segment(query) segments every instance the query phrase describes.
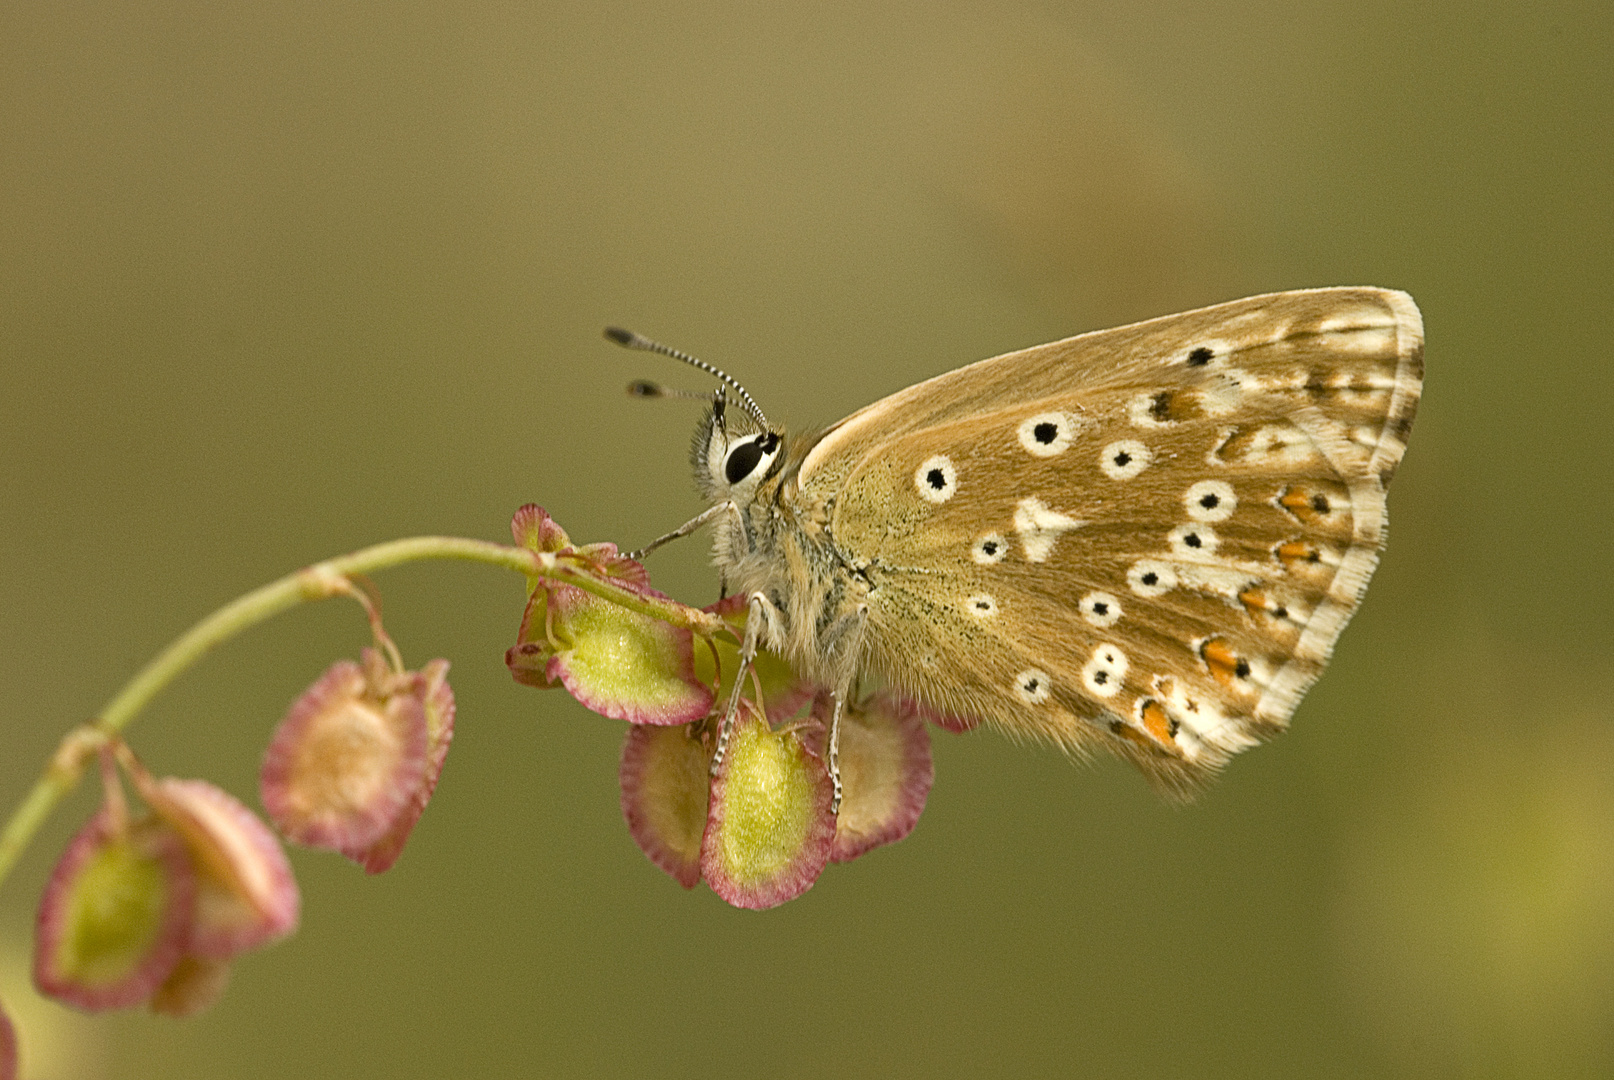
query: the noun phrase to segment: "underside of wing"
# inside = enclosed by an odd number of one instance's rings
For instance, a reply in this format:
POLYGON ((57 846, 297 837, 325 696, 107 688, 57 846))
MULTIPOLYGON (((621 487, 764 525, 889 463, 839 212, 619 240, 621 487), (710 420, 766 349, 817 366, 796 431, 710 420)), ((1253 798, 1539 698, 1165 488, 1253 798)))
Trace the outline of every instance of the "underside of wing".
POLYGON ((827 431, 802 464, 803 485, 833 491, 863 458, 899 435, 1070 392, 1130 388, 1140 391, 1197 375, 1214 387, 1219 381, 1212 368, 1241 375, 1272 391, 1298 389, 1321 396, 1338 389, 1342 373, 1329 362, 1339 356, 1354 356, 1359 362, 1349 370, 1359 389, 1385 390, 1389 399, 1382 407, 1354 411, 1376 415, 1381 425, 1373 448, 1374 468, 1385 481, 1400 459, 1421 388, 1423 331, 1420 313, 1407 293, 1373 287, 1338 287, 1265 294, 1112 329, 1096 331, 983 360, 921 382, 861 409, 827 431))
MULTIPOLYGON (((1186 793, 1234 754, 1286 726, 1305 689, 1320 675, 1376 564, 1385 529, 1385 484, 1401 455, 1421 384, 1421 325, 1410 299, 1378 290, 1328 290, 1254 299, 1211 309, 1205 334, 1167 319, 1002 357, 920 386, 945 396, 961 386, 947 381, 980 369, 1012 384, 996 402, 972 388, 968 409, 896 396, 890 415, 921 418, 848 463, 840 459, 863 444, 864 413, 841 427, 848 437, 818 463, 843 477, 833 491, 832 529, 838 545, 868 575, 870 659, 896 687, 936 708, 1083 751, 1106 747, 1135 761, 1164 788, 1186 793), (1094 345, 1113 346, 1116 356, 1094 355, 1094 345)), ((803 468, 804 489, 822 474, 803 468)))

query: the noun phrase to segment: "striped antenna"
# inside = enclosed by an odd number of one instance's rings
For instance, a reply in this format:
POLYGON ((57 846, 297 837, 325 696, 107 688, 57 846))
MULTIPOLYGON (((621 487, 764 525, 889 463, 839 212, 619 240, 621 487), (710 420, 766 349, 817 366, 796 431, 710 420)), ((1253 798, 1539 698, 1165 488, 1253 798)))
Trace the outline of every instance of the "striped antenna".
POLYGON ((710 404, 713 394, 685 390, 671 387, 650 380, 638 379, 628 383, 627 392, 630 396, 645 398, 676 398, 696 400, 710 404))
POLYGON ((735 390, 744 408, 760 424, 764 431, 771 431, 764 413, 743 386, 721 370, 688 354, 627 330, 615 327, 607 327, 604 332, 606 338, 627 348, 659 353, 684 362, 717 378, 735 390))

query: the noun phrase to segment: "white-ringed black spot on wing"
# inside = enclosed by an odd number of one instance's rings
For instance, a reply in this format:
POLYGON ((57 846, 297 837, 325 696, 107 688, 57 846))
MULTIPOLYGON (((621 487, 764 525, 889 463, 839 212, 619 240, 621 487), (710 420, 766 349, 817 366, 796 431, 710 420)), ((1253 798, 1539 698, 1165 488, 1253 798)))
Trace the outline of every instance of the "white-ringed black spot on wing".
POLYGON ((1204 556, 1214 553, 1219 544, 1219 537, 1210 526, 1203 524, 1190 524, 1176 527, 1168 535, 1168 540, 1175 553, 1187 556, 1204 556))
POLYGON ((915 472, 914 481, 921 495, 929 502, 939 504, 949 500, 957 491, 957 476, 955 467, 947 455, 934 455, 923 462, 915 472))
POLYGON ((998 603, 993 597, 987 594, 976 594, 969 597, 966 603, 967 609, 971 614, 978 618, 988 618, 998 615, 998 603))
POLYGON ((1082 671, 1083 684, 1090 693, 1102 698, 1112 697, 1122 688, 1129 666, 1129 661, 1126 655, 1118 646, 1104 642, 1095 648, 1091 658, 1082 671))
POLYGON ((1106 592, 1094 591, 1083 596, 1078 605, 1084 619, 1090 624, 1099 628, 1107 628, 1115 624, 1122 616, 1122 608, 1119 602, 1113 595, 1106 592))
POLYGON ((977 564, 989 565, 1001 562, 1007 552, 1007 541, 1002 535, 994 532, 985 534, 977 539, 972 546, 972 557, 977 564))
POLYGON ((1220 480, 1207 480, 1193 484, 1186 492, 1184 498, 1185 507, 1191 520, 1199 522, 1220 522, 1231 516, 1237 505, 1237 499, 1231 484, 1220 480))
POLYGON ((1147 446, 1136 440, 1113 441, 1100 452, 1100 468, 1112 480, 1129 480, 1140 474, 1152 462, 1152 453, 1147 446))
POLYGON ((1027 452, 1039 457, 1052 457, 1064 452, 1070 445, 1076 433, 1078 425, 1077 418, 1066 412, 1049 412, 1035 415, 1024 420, 1016 430, 1020 444, 1027 452))
POLYGON ((1029 705, 1037 705, 1047 701, 1050 695, 1049 679, 1046 673, 1034 668, 1023 671, 1015 677, 1015 693, 1023 703, 1029 705))
POLYGON ((1127 576, 1128 584, 1134 593, 1145 598, 1159 597, 1177 586, 1178 578, 1174 569, 1168 564, 1157 560, 1143 559, 1134 563, 1128 571, 1127 576))
POLYGON ((1200 346, 1191 350, 1188 354, 1186 362, 1191 367, 1202 367, 1209 364, 1214 355, 1213 350, 1204 346, 1200 346))

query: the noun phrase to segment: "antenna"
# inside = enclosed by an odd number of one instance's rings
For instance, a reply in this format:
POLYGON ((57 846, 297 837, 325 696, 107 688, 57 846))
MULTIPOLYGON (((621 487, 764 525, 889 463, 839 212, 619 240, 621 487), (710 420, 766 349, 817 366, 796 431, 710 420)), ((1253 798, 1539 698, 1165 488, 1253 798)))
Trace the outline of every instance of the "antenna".
POLYGON ((697 400, 709 403, 711 399, 710 394, 669 387, 651 380, 639 379, 630 382, 626 389, 629 396, 644 398, 676 398, 697 400))
POLYGON ((735 390, 747 412, 767 431, 771 429, 762 410, 741 384, 719 369, 688 354, 627 330, 615 327, 607 327, 604 332, 606 338, 627 348, 659 353, 684 362, 717 378, 735 390))

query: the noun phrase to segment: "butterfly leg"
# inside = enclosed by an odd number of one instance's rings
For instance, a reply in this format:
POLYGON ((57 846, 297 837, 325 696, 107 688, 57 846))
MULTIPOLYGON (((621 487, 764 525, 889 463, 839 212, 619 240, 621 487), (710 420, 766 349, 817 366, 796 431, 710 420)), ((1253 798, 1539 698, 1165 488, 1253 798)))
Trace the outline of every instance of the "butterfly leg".
POLYGON ((833 702, 832 717, 828 742, 828 767, 833 789, 831 808, 831 814, 837 815, 841 804, 843 791, 839 767, 840 724, 843 705, 843 693, 836 692, 832 694, 833 702))
POLYGON ((772 612, 772 606, 764 594, 757 592, 749 597, 745 630, 741 646, 739 662, 730 696, 720 723, 716 745, 710 768, 711 775, 716 775, 724 759, 735 720, 746 673, 753 664, 764 623, 772 612))
POLYGON ((723 513, 731 513, 738 517, 739 513, 738 508, 731 500, 714 505, 676 529, 655 539, 643 547, 627 553, 626 557, 638 561, 662 546, 693 532, 723 513))
POLYGON ((839 749, 842 712, 846 701, 856 695, 856 664, 862 648, 862 634, 867 617, 867 606, 859 605, 852 613, 837 620, 825 633, 821 640, 821 647, 844 671, 836 689, 831 692, 832 705, 831 720, 827 744, 827 762, 833 790, 831 812, 837 815, 843 798, 843 788, 839 765, 839 749))

